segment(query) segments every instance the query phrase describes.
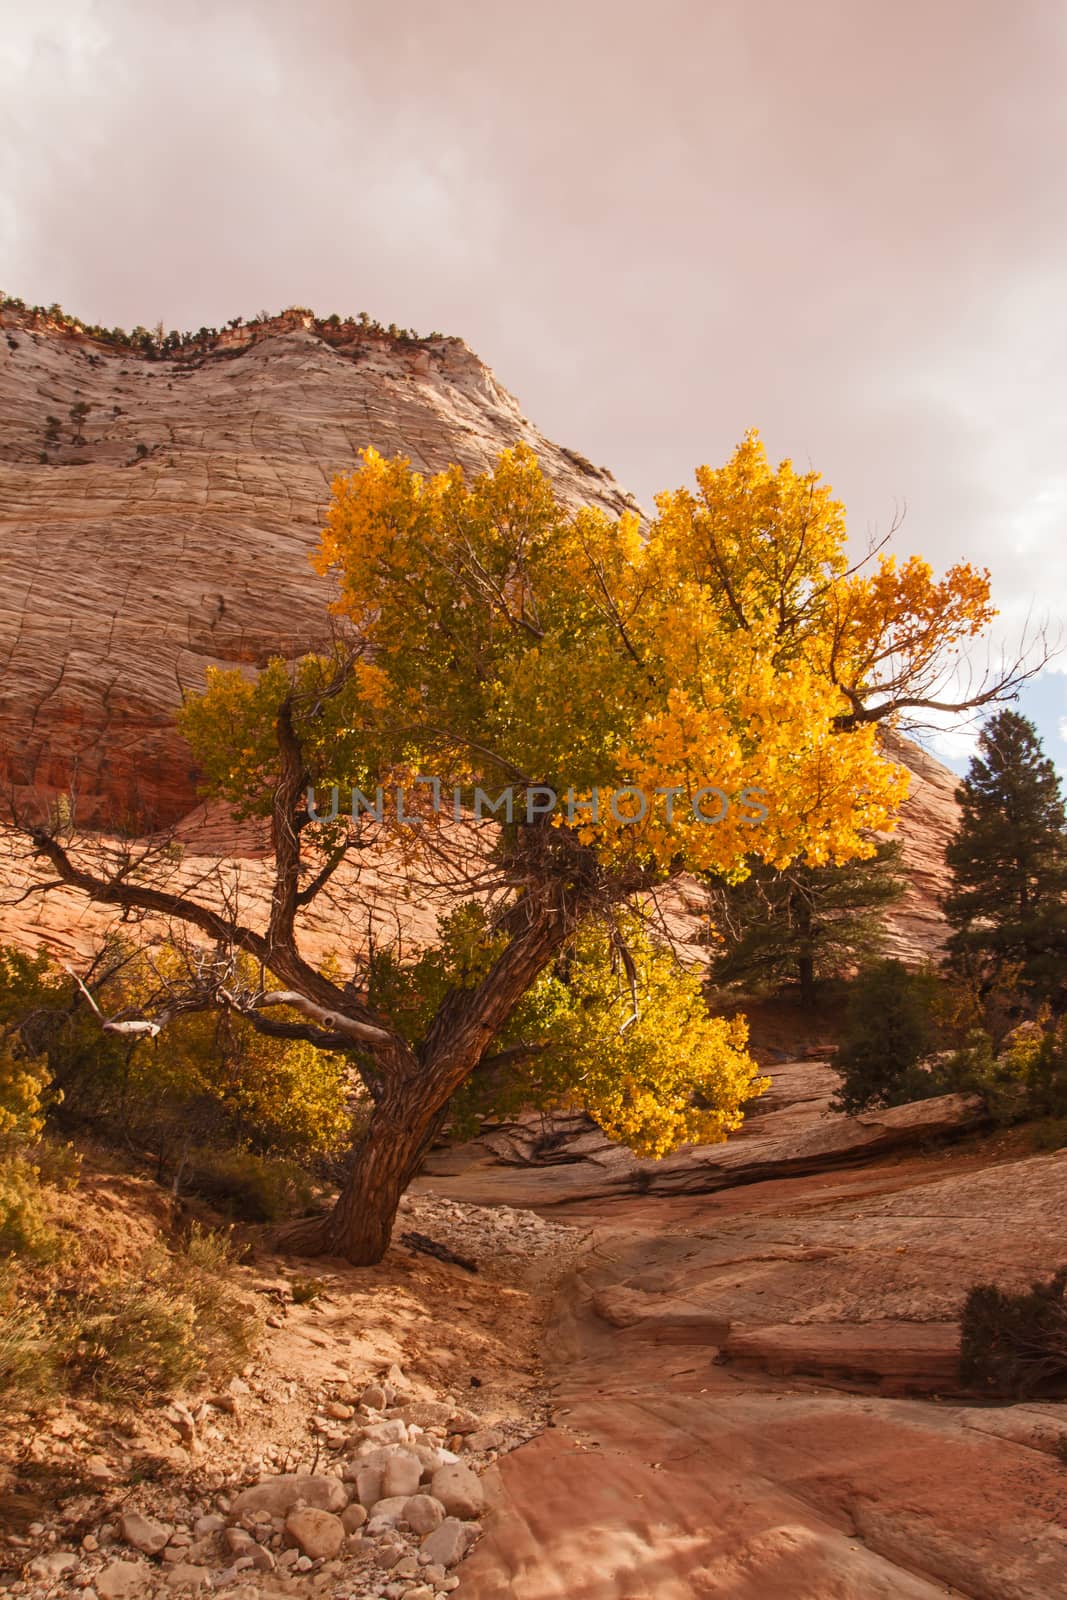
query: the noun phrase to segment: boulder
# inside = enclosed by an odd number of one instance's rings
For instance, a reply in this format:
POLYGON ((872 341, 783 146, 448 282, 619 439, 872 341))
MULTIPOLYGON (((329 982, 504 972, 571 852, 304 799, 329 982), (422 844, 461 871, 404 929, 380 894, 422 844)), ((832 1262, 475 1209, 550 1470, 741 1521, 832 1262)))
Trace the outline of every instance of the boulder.
POLYGON ((423 1471, 423 1465, 418 1456, 406 1450, 398 1450, 386 1463, 381 1476, 381 1497, 412 1496, 417 1493, 423 1471))
POLYGON ((448 1517, 423 1540, 420 1555, 423 1560, 448 1568, 455 1566, 463 1559, 469 1545, 481 1531, 477 1524, 467 1524, 453 1517, 448 1517))
POLYGON ((430 1492, 433 1498, 440 1502, 449 1518, 467 1519, 476 1517, 484 1511, 486 1502, 484 1489, 479 1478, 469 1467, 462 1463, 440 1467, 431 1480, 430 1492))
POLYGON ((445 1516, 445 1511, 440 1501, 428 1494, 416 1494, 407 1500, 404 1512, 404 1518, 413 1532, 421 1536, 428 1534, 441 1525, 445 1516))
POLYGON ((346 1537, 346 1530, 340 1517, 328 1511, 311 1508, 292 1511, 285 1520, 285 1534, 310 1560, 331 1559, 339 1554, 346 1537))
POLYGON ((118 1526, 120 1537, 127 1543, 146 1555, 155 1555, 161 1552, 167 1544, 173 1532, 173 1528, 135 1511, 122 1513, 119 1519, 118 1526))
POLYGON ((231 1508, 231 1517, 236 1520, 246 1513, 265 1511, 272 1517, 284 1517, 300 1503, 309 1508, 334 1512, 343 1510, 349 1499, 339 1479, 330 1476, 301 1474, 283 1474, 262 1480, 257 1484, 240 1492, 234 1499, 231 1508))
POLYGON ((407 1507, 410 1502, 411 1496, 402 1495, 380 1499, 371 1507, 367 1527, 370 1533, 381 1531, 388 1527, 395 1527, 398 1522, 405 1520, 407 1507))

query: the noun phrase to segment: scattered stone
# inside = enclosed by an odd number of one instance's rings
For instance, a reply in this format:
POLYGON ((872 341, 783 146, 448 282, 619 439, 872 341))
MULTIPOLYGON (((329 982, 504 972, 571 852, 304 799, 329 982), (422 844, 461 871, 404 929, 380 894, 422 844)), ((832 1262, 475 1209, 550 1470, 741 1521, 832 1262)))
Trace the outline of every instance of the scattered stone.
POLYGON ((359 1504, 368 1509, 383 1498, 382 1491, 383 1472, 371 1466, 362 1466, 357 1469, 355 1475, 355 1497, 359 1504))
POLYGON ((75 1552, 63 1550, 56 1550, 38 1556, 30 1563, 29 1572, 30 1577, 52 1583, 70 1571, 77 1567, 79 1558, 75 1552))
POLYGON ((270 1516, 285 1516, 301 1502, 308 1508, 336 1512, 342 1511, 349 1500, 344 1488, 337 1477, 303 1474, 285 1474, 264 1479, 257 1484, 244 1490, 235 1497, 230 1508, 232 1517, 239 1519, 243 1514, 256 1511, 265 1511, 270 1516))
POLYGON ((465 1439, 465 1447, 468 1452, 482 1452, 499 1449, 506 1443, 506 1437, 502 1430, 495 1428, 484 1428, 468 1434, 465 1439))
POLYGON ((130 1600, 143 1594, 150 1588, 153 1574, 147 1566, 140 1562, 118 1560, 109 1564, 95 1579, 95 1584, 100 1600, 130 1600))
POLYGON ((210 1587, 212 1581, 209 1572, 203 1567, 196 1566, 189 1563, 182 1562, 172 1567, 167 1575, 167 1584, 174 1589, 188 1589, 195 1592, 210 1587))
POLYGON ((417 1494, 408 1499, 404 1511, 404 1518, 414 1533, 421 1536, 429 1533, 441 1525, 445 1515, 444 1507, 438 1500, 427 1494, 417 1494))
POLYGON ((380 1499, 371 1509, 367 1529, 370 1534, 394 1527, 399 1522, 405 1520, 406 1509, 411 1497, 406 1495, 380 1499))
POLYGON ((285 1522, 285 1532, 299 1547, 305 1556, 312 1560, 331 1559, 339 1554, 345 1540, 346 1532, 341 1518, 329 1511, 311 1508, 291 1512, 285 1522))
POLYGON ((387 1400, 384 1388, 378 1384, 371 1384, 364 1389, 360 1397, 360 1403, 368 1409, 376 1411, 383 1411, 387 1405, 387 1400))
POLYGON ((423 1472, 423 1464, 416 1455, 406 1450, 395 1452, 386 1464, 381 1479, 383 1497, 404 1496, 412 1496, 417 1493, 423 1472))
POLYGON ((225 1527, 225 1518, 216 1512, 199 1516, 193 1524, 193 1533, 200 1537, 204 1537, 222 1531, 225 1527))
POLYGON ((122 1540, 147 1556, 155 1555, 164 1549, 174 1532, 173 1528, 135 1511, 122 1513, 117 1526, 122 1540))
POLYGON ((324 1407, 324 1412, 327 1417, 334 1420, 349 1420, 355 1415, 352 1406, 335 1400, 327 1403, 324 1407))
POLYGON ((352 1503, 341 1514, 341 1520, 346 1532, 350 1536, 355 1533, 366 1523, 368 1516, 367 1509, 358 1503, 352 1503))
POLYGON ((469 1545, 482 1529, 476 1524, 467 1524, 451 1516, 443 1521, 440 1526, 424 1539, 421 1549, 421 1556, 445 1568, 452 1568, 461 1561, 469 1545))
POLYGON ((378 1445, 406 1443, 408 1436, 407 1424, 401 1419, 387 1419, 382 1421, 368 1424, 361 1430, 363 1440, 378 1445))
POLYGON ((484 1490, 481 1481, 473 1471, 461 1462, 439 1468, 432 1476, 430 1494, 442 1504, 448 1517, 465 1519, 477 1517, 484 1511, 486 1503, 484 1490))

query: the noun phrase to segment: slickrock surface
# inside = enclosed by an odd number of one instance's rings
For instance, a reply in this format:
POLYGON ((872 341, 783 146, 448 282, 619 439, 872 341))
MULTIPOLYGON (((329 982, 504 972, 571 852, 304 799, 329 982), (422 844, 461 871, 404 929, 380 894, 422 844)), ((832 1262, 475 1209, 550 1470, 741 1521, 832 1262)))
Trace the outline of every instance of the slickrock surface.
POLYGON ((958 1311, 976 1279, 1020 1288, 1062 1260, 1067 1232, 1067 1153, 984 1166, 991 1157, 975 1152, 885 1159, 845 1172, 771 1181, 714 1195, 584 1202, 563 1213, 597 1230, 556 1302, 545 1362, 555 1392, 554 1426, 490 1471, 486 1534, 464 1569, 462 1594, 470 1600, 695 1600, 928 1600, 948 1594, 978 1600, 1063 1600, 1067 1595, 1067 1405, 1052 1401, 996 1406, 971 1403, 957 1386, 958 1311))
POLYGON ((979 1127, 985 1115, 978 1097, 954 1094, 854 1116, 831 1113, 828 1108, 840 1080, 829 1065, 818 1062, 794 1062, 767 1069, 779 1105, 753 1117, 741 1134, 720 1145, 688 1146, 658 1161, 642 1159, 613 1142, 582 1113, 546 1119, 531 1115, 489 1130, 463 1147, 432 1152, 425 1169, 435 1186, 446 1192, 453 1177, 459 1194, 476 1200, 508 1197, 509 1203, 547 1207, 638 1194, 657 1196, 709 1193, 777 1178, 829 1171, 891 1151, 919 1147, 934 1139, 979 1127))
POLYGON ((609 474, 546 440, 522 414, 518 403, 460 339, 439 338, 409 345, 363 333, 342 347, 326 342, 299 313, 226 334, 221 349, 192 360, 154 360, 106 349, 71 333, 30 328, 20 312, 0 311, 0 549, 0 777, 24 790, 77 788, 81 820, 119 820, 135 809, 169 823, 189 809, 195 797, 188 752, 170 725, 183 689, 200 688, 207 664, 263 663, 271 653, 296 654, 322 638, 325 585, 308 566, 335 473, 352 470, 363 446, 407 455, 420 470, 438 470, 453 461, 479 471, 505 446, 523 439, 536 449, 559 492, 571 503, 594 502, 616 513, 633 503, 609 474), (70 407, 89 406, 77 445, 70 407), (59 419, 59 447, 47 443, 48 416, 59 419))

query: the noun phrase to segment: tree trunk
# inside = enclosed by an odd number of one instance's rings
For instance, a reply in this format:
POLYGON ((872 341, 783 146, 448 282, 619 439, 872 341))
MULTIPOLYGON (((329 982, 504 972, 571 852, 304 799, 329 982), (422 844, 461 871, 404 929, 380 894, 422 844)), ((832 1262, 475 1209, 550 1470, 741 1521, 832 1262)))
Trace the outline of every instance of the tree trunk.
POLYGON ((392 1110, 376 1109, 366 1132, 355 1148, 353 1162, 333 1210, 326 1215, 302 1221, 285 1230, 279 1242, 297 1254, 341 1256, 355 1266, 377 1265, 388 1249, 399 1202, 442 1123, 444 1111, 434 1111, 431 1105, 416 1106, 410 1086, 402 1119, 392 1110))
POLYGON ((481 983, 474 990, 452 990, 443 1001, 416 1052, 400 1043, 389 1059, 379 1051, 378 1066, 385 1066, 382 1091, 334 1208, 327 1216, 308 1220, 286 1230, 279 1242, 298 1253, 339 1255, 358 1267, 377 1264, 387 1250, 399 1202, 444 1120, 451 1097, 470 1076, 524 994, 571 933, 582 912, 581 896, 572 893, 554 904, 527 907, 523 900, 518 905, 528 920, 481 983))
POLYGON ((815 968, 815 932, 813 924, 812 907, 807 895, 801 890, 793 895, 793 904, 799 941, 798 956, 798 973, 801 1005, 808 1010, 814 1008, 816 997, 815 968))
POLYGON ((806 1009, 814 1009, 816 1000, 815 966, 812 948, 810 943, 804 946, 799 954, 798 965, 800 996, 801 1005, 806 1009))

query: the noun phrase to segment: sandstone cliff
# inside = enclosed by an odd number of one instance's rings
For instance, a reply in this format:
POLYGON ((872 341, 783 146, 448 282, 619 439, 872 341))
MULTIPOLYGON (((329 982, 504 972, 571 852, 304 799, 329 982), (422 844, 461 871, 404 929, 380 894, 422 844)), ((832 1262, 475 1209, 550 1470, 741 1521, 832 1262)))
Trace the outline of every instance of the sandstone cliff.
MULTIPOLYGON (((191 865, 218 852, 247 859, 264 853, 195 806, 195 774, 172 720, 183 691, 200 687, 208 664, 261 663, 272 653, 296 654, 321 638, 323 586, 309 565, 334 474, 351 468, 364 445, 405 454, 421 469, 435 470, 456 459, 470 470, 482 470, 504 446, 524 439, 537 451, 561 496, 570 503, 595 502, 615 514, 636 504, 607 471, 546 440, 522 414, 518 403, 460 339, 400 339, 372 329, 332 329, 300 311, 234 330, 168 360, 114 347, 75 327, 6 305, 0 309, 0 777, 25 807, 71 791, 81 823, 184 823, 187 860, 191 865)), ((891 750, 915 775, 901 824, 910 894, 890 920, 893 952, 914 959, 938 948, 944 927, 935 901, 944 884, 943 846, 955 823, 954 776, 908 741, 895 740, 891 750)), ((97 936, 101 916, 58 897, 4 914, 3 929, 20 937, 57 939, 73 952, 97 936)), ((266 864, 248 863, 258 893, 266 864)))
POLYGON ((299 312, 224 333, 213 350, 155 361, 8 307, 0 312, 0 777, 25 794, 76 790, 81 821, 123 820, 131 813, 169 824, 195 802, 188 752, 173 730, 173 713, 183 690, 200 687, 207 664, 261 663, 272 653, 296 654, 322 637, 324 588, 309 565, 334 474, 352 469, 363 446, 406 454, 417 468, 436 471, 453 461, 479 471, 505 446, 524 439, 536 450, 561 495, 571 503, 596 502, 617 513, 633 503, 607 472, 546 440, 468 347, 459 339, 401 340, 356 328, 346 343, 323 338, 310 316, 299 312))

